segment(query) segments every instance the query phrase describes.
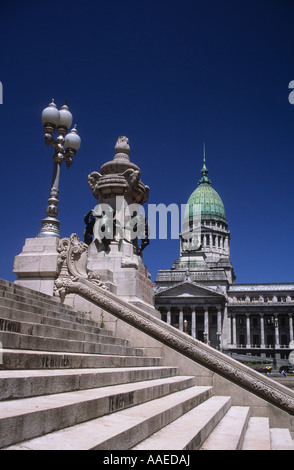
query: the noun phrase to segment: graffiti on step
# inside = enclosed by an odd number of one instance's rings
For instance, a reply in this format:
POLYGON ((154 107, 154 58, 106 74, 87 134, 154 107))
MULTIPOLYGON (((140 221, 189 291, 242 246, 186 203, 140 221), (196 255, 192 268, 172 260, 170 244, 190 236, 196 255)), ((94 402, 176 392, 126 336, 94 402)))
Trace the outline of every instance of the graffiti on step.
POLYGON ((134 404, 134 392, 129 392, 129 393, 114 395, 109 397, 109 412, 112 412, 122 408, 130 406, 134 404))
POLYGON ((5 331, 19 333, 21 328, 21 324, 20 322, 10 321, 6 319, 1 318, 0 321, 0 329, 1 331, 5 331))
POLYGON ((70 363, 69 358, 66 356, 57 357, 51 356, 43 356, 42 359, 42 368, 52 368, 69 367, 70 363))

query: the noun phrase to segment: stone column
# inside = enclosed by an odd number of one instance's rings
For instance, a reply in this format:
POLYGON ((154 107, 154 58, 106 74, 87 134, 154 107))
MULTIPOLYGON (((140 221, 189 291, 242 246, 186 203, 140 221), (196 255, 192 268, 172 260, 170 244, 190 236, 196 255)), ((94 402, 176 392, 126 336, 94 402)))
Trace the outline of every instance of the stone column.
POLYGON ((183 331, 183 308, 181 307, 179 307, 179 330, 182 331, 183 331))
POLYGON ((196 338, 196 315, 195 308, 193 308, 192 311, 191 315, 192 325, 191 334, 193 338, 196 338))
POLYGON ((209 315, 208 310, 209 309, 205 308, 204 317, 204 336, 206 336, 207 343, 208 345, 209 339, 209 315))
POLYGON ((217 332, 218 344, 218 348, 221 349, 221 343, 222 325, 222 314, 221 307, 217 307, 217 332))
POLYGON ((225 250, 226 254, 229 254, 230 251, 229 246, 229 239, 227 235, 225 238, 225 250))
POLYGON ((293 314, 291 313, 289 313, 289 329, 290 337, 290 341, 293 341, 294 337, 293 339, 293 314))
POLYGON ((289 315, 289 336, 290 342, 293 341, 293 317, 292 313, 287 314, 289 315))
POLYGON ((228 250, 228 238, 229 237, 225 236, 224 241, 224 248, 227 253, 228 250))
POLYGON ((260 316, 260 325, 261 341, 261 348, 265 348, 265 338, 264 321, 264 317, 263 312, 260 316))
POLYGON ((167 324, 170 325, 171 323, 171 312, 170 307, 167 311, 167 324))
POLYGON ((222 312, 220 307, 217 307, 217 332, 220 334, 222 330, 222 312))
POLYGON ((250 314, 246 314, 246 348, 250 348, 251 346, 250 328, 250 314))
POLYGON ((228 339, 228 344, 231 345, 232 345, 232 315, 227 315, 227 319, 228 331, 229 334, 228 339))
POLYGON ((278 348, 280 347, 279 332, 279 328, 278 317, 279 316, 275 315, 275 347, 278 348))
POLYGON ((233 314, 233 343, 234 347, 237 347, 237 338, 236 321, 236 314, 233 314))

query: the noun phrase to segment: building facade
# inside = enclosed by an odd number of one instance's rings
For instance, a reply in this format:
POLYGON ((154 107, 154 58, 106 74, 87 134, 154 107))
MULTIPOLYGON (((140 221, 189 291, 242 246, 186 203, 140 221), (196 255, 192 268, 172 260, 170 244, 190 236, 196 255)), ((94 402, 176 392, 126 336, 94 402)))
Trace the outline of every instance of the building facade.
POLYGON ((202 175, 197 187, 188 200, 180 241, 180 256, 169 270, 159 270, 155 283, 155 306, 160 312, 163 320, 196 338, 224 352, 255 356, 277 360, 287 360, 291 351, 294 334, 293 328, 294 316, 294 282, 265 284, 237 284, 230 256, 230 233, 223 203, 218 193, 213 189, 209 178, 204 155, 202 175))

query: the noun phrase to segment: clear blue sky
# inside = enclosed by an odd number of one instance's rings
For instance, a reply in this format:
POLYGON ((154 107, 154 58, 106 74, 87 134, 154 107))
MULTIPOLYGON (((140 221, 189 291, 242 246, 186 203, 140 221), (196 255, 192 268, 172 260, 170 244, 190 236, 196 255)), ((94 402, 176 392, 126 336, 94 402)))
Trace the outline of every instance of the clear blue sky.
MULTIPOLYGON (((213 188, 219 193, 224 203, 231 234, 231 256, 238 282, 273 282, 294 281, 293 235, 294 231, 294 106, 288 102, 288 83, 294 79, 294 2, 290 0, 134 0, 32 1, 2 0, 1 5, 0 58, 0 80, 3 85, 3 103, 0 107, 1 161, 0 185, 1 199, 1 278, 14 281, 15 277, 12 272, 14 256, 21 252, 26 238, 38 236, 41 220, 45 215, 52 173, 52 150, 44 144, 41 112, 52 99, 60 106, 67 100, 82 140, 82 145, 71 168, 61 167, 59 216, 62 237, 74 232, 83 238, 83 215, 96 205, 87 182, 88 174, 113 158, 115 141, 119 135, 126 135, 130 141, 132 161, 140 167, 142 181, 151 187, 149 203, 184 204, 197 185, 202 165, 202 143, 206 143, 207 165, 213 188)), ((169 269, 179 254, 179 241, 154 240, 144 252, 144 260, 154 280, 158 269, 169 269)))

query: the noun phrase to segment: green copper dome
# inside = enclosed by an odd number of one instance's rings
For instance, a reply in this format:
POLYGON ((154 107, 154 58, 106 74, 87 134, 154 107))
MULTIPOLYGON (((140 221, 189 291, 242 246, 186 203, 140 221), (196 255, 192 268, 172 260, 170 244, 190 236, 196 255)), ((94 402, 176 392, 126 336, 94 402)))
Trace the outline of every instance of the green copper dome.
POLYGON ((201 171, 202 177, 198 184, 198 186, 189 198, 186 206, 185 219, 189 213, 189 218, 193 218, 193 212, 195 215, 197 208, 193 205, 197 204, 199 208, 201 204, 201 219, 214 219, 226 222, 225 209, 222 201, 218 193, 212 188, 211 183, 207 176, 208 175, 208 171, 205 164, 205 154, 204 159, 203 167, 201 171))

